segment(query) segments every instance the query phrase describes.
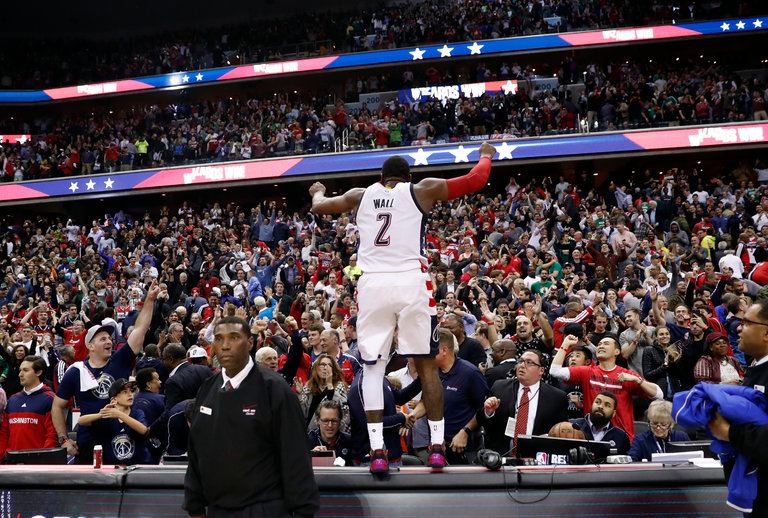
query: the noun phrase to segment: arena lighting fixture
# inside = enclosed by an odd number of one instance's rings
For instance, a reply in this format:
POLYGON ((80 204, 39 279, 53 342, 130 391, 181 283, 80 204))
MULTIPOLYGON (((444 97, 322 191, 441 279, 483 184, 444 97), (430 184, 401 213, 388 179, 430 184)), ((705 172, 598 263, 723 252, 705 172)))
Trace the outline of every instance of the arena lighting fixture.
POLYGON ((593 175, 594 176, 598 176, 599 173, 598 172, 594 172, 593 175))
POLYGON ((223 188, 222 191, 226 192, 228 189, 227 188, 223 188))

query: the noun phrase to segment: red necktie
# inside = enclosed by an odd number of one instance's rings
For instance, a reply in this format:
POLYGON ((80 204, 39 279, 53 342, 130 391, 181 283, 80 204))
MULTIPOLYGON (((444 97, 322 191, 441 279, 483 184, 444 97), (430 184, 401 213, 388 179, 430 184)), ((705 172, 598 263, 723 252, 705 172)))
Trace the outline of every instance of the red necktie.
POLYGON ((517 441, 518 435, 525 435, 527 430, 528 412, 529 401, 528 392, 531 390, 527 387, 523 387, 523 393, 518 408, 516 417, 515 430, 514 444, 511 456, 516 457, 517 441))
POLYGON ((227 380, 226 384, 225 382, 224 390, 227 391, 231 391, 233 390, 233 386, 229 380, 227 380))

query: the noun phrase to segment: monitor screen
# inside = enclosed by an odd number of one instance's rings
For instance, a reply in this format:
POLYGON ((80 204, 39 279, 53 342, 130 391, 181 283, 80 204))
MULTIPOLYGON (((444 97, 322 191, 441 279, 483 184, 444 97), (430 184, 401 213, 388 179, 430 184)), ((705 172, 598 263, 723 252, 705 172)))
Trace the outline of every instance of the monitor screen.
POLYGON ((666 453, 673 453, 691 451, 702 451, 704 456, 708 458, 718 459, 719 458, 717 454, 712 452, 710 448, 712 440, 706 440, 702 441, 688 441, 670 442, 666 444, 666 453))
POLYGON ((5 464, 51 465, 49 464, 67 464, 67 457, 66 448, 62 447, 55 448, 20 450, 7 451, 5 464))
POLYGON ((538 464, 569 464, 569 450, 582 446, 595 455, 595 462, 603 462, 609 454, 611 446, 608 442, 540 436, 520 435, 518 439, 518 446, 517 450, 519 458, 535 458, 538 464))

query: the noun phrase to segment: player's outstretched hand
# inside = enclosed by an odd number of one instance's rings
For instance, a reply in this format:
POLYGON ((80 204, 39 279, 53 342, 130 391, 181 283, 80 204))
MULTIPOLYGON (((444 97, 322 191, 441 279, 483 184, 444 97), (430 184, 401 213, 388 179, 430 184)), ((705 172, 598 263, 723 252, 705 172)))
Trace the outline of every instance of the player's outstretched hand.
POLYGON ((315 182, 310 186, 309 191, 310 195, 313 197, 318 192, 324 193, 326 192, 326 188, 323 184, 319 182, 315 182))
POLYGON ((479 150, 479 154, 481 158, 486 157, 492 158, 496 154, 496 150, 494 146, 487 142, 483 142, 479 150))

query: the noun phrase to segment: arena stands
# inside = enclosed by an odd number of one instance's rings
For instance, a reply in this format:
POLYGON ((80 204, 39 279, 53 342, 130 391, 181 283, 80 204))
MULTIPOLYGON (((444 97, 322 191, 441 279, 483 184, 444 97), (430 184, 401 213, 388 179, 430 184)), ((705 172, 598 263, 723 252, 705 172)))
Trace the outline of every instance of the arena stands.
MULTIPOLYGON (((549 373, 553 345, 573 323, 583 349, 592 352, 608 332, 615 334, 622 349, 618 364, 633 367, 641 377, 666 380, 662 398, 689 386, 709 355, 706 335, 721 332, 732 337, 743 315, 743 305, 768 296, 768 168, 754 150, 719 150, 705 168, 690 150, 687 155, 654 157, 646 169, 628 160, 595 181, 601 157, 586 166, 541 168, 522 176, 514 164, 500 164, 484 192, 437 204, 428 216, 427 251, 439 315, 461 315, 465 330, 492 356, 497 338, 514 341, 517 357, 527 348, 537 349, 549 373), (673 345, 681 353, 679 363, 662 377, 658 371, 673 345)), ((342 72, 344 93, 291 93, 288 80, 274 82, 280 91, 274 96, 249 96, 246 87, 231 93, 213 89, 179 103, 150 94, 98 106, 63 103, 49 111, 2 121, 3 129, 32 134, 30 142, 3 144, 3 175, 7 183, 174 166, 457 142, 492 135, 543 142, 545 136, 765 120, 765 68, 748 70, 725 58, 677 61, 671 51, 642 60, 589 55, 587 52, 552 57, 557 87, 540 91, 522 86, 540 79, 533 68, 513 58, 465 63, 455 67, 406 68, 410 76, 352 70, 342 72), (416 102, 411 87, 516 80, 520 88, 443 102, 429 94, 416 102), (392 101, 348 111, 362 93, 394 92, 392 101)), ((354 255, 358 238, 353 214, 317 217, 307 209, 309 200, 301 182, 290 191, 270 190, 262 183, 240 194, 212 188, 196 196, 178 189, 169 202, 146 208, 138 196, 110 198, 107 205, 87 196, 41 212, 12 207, 0 227, 0 350, 10 374, 18 363, 9 353, 20 345, 46 358, 54 379, 75 357, 68 353, 67 343, 81 350, 83 332, 105 322, 117 323, 116 344, 123 341, 154 278, 162 285, 142 360, 163 376, 161 354, 167 343, 199 345, 210 354, 210 327, 219 314, 241 315, 248 318, 258 350, 275 349, 281 369, 291 350, 287 316, 299 323, 308 358, 323 350, 324 328, 336 328, 343 335, 341 365, 345 375, 353 373, 356 314, 355 287, 359 273, 354 255), (42 346, 50 335, 55 348, 42 346)), ((470 19, 460 10, 450 15, 467 20, 450 36, 440 18, 420 25, 417 21, 437 3, 350 18, 349 50, 358 50, 355 37, 378 31, 382 42, 373 37, 372 47, 419 42, 485 38, 542 30, 542 20, 557 14, 570 28, 649 23, 668 16, 663 6, 647 20, 639 20, 632 9, 622 12, 611 3, 562 2, 517 15, 507 27, 494 27, 502 3, 470 19)), ((102 64, 108 72, 93 72, 92 78, 129 77, 151 70, 141 63, 133 70, 133 54, 117 49, 102 64)), ((160 65, 160 71, 198 66, 198 46, 185 43, 190 58, 160 65)), ((571 414, 589 414, 577 390, 568 388, 571 414)), ((171 42, 137 50, 139 64, 171 42)), ((296 389, 301 393, 311 362, 301 363, 296 389)), ((57 70, 39 84, 71 84, 57 70)), ((729 340, 729 354, 745 365, 737 341, 729 340)), ((334 177, 341 191, 354 179, 334 177)), ((640 419, 645 408, 640 401, 631 410, 640 419)), ((228 37, 230 49, 239 49, 240 38, 228 37)), ((390 370, 405 366, 396 355, 390 370)), ((476 366, 485 372, 491 359, 476 366)))
POLYGON ((639 1, 635 2, 572 0, 554 2, 538 1, 524 5, 508 0, 490 3, 483 1, 429 0, 421 2, 396 3, 363 11, 298 13, 275 19, 256 18, 245 23, 204 30, 194 28, 150 37, 126 35, 96 42, 87 37, 7 38, 0 62, 0 89, 40 89, 239 64, 279 60, 290 57, 304 57, 417 45, 421 43, 454 42, 546 33, 646 25, 711 19, 750 14, 761 14, 761 2, 741 2, 737 9, 725 3, 715 5, 691 3, 683 7, 676 2, 639 1))

